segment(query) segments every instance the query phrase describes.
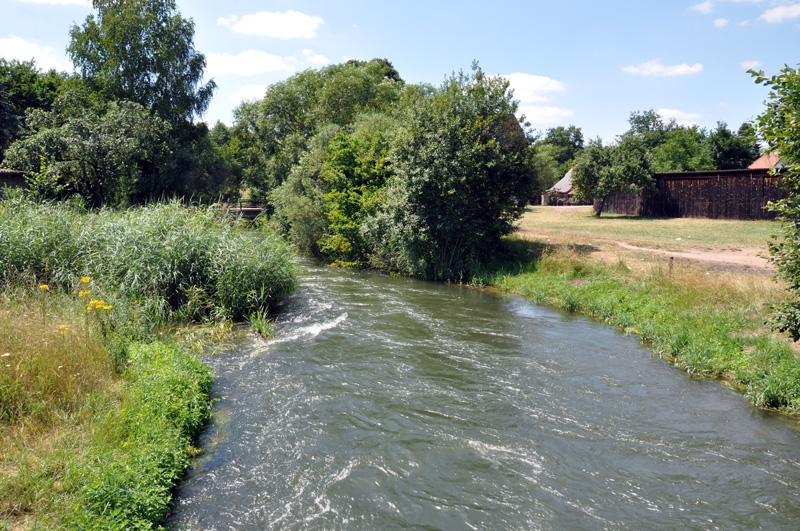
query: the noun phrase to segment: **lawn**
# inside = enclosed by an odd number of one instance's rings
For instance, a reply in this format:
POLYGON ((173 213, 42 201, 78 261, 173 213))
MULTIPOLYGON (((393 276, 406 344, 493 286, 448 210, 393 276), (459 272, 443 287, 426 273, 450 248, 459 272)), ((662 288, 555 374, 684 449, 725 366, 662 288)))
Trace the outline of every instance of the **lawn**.
POLYGON ((593 239, 611 240, 635 246, 662 249, 715 249, 719 250, 752 249, 766 249, 771 236, 779 231, 779 225, 772 221, 748 221, 690 218, 645 218, 605 213, 599 218, 592 216, 592 206, 566 207, 533 206, 529 208, 519 223, 520 232, 526 235, 533 233, 562 241, 593 239))

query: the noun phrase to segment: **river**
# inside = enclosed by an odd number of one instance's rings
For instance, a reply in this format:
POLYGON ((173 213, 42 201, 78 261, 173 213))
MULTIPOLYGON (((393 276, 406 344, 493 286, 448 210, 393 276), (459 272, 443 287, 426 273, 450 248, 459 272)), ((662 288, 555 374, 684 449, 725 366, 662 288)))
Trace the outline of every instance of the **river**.
POLYGON ((513 298, 452 286, 365 272, 335 269, 308 263, 300 289, 281 306, 274 339, 266 343, 249 333, 233 349, 207 359, 216 372, 216 419, 202 436, 203 453, 176 492, 175 512, 168 522, 171 529, 212 530, 289 529, 504 529, 797 529, 800 522, 800 437, 793 420, 754 409, 740 394, 714 381, 696 381, 650 354, 635 337, 623 336, 607 326, 513 298))

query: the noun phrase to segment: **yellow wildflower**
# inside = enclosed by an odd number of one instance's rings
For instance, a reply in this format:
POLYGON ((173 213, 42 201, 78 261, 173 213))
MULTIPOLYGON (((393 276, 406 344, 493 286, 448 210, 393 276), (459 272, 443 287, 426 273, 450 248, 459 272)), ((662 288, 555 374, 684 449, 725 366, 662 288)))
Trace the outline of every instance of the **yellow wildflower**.
POLYGON ((84 283, 88 283, 91 281, 91 277, 87 276, 83 276, 85 277, 81 277, 80 281, 84 283))
POLYGON ((49 290, 49 286, 46 284, 42 284, 38 287, 43 291, 49 290))
POLYGON ((81 290, 78 295, 80 297, 87 296, 91 294, 91 290, 81 290))

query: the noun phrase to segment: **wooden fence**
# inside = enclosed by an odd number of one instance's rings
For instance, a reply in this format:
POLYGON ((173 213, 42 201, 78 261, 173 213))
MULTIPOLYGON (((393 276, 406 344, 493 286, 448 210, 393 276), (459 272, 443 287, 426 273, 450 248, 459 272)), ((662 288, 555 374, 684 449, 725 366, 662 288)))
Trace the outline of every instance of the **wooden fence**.
POLYGON ((764 169, 746 170, 731 170, 667 173, 655 174, 656 190, 646 195, 640 194, 618 194, 606 200, 603 211, 630 215, 660 217, 694 217, 749 220, 766 219, 774 219, 775 214, 763 208, 770 202, 786 197, 786 192, 777 185, 780 177, 769 174, 769 170, 764 169))

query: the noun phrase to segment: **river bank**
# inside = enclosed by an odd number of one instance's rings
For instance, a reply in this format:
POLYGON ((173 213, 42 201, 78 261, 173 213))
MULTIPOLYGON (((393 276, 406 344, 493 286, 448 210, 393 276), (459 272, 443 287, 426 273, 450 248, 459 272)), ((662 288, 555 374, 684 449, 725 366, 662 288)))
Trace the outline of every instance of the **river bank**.
POLYGON ((121 210, 86 211, 76 204, 37 203, 18 197, 0 201, 0 529, 156 529, 170 509, 173 488, 197 452, 196 435, 210 417, 212 373, 194 352, 175 343, 173 328, 183 323, 204 322, 212 329, 228 327, 233 320, 264 321, 269 306, 295 287, 295 264, 283 241, 263 228, 245 226, 210 210, 173 203, 121 210))
POLYGON ((507 292, 525 297, 535 303, 548 305, 603 321, 626 333, 638 335, 655 353, 693 376, 720 378, 741 390, 755 406, 796 414, 800 408, 800 359, 789 340, 770 331, 765 324, 770 306, 785 296, 782 288, 765 275, 726 270, 715 270, 689 263, 676 263, 662 257, 645 263, 625 255, 612 260, 605 255, 591 256, 594 249, 586 240, 579 243, 552 242, 546 238, 537 240, 521 239, 509 240, 519 259, 513 266, 506 265, 485 277, 484 282, 507 292))

